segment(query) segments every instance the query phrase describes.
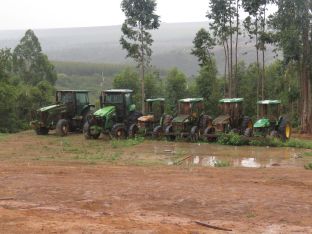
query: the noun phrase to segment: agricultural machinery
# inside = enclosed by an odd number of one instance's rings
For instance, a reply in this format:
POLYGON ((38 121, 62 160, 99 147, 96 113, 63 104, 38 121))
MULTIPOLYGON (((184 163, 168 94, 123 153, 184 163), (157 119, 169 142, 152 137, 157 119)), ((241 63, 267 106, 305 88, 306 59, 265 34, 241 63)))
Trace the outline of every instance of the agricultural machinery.
POLYGON ((100 96, 100 101, 101 109, 100 109, 91 115, 89 115, 85 124, 83 128, 83 132, 86 139, 97 139, 102 134, 107 134, 117 139, 124 139, 127 137, 133 137, 137 134, 139 129, 137 123, 137 119, 143 115, 136 111, 136 107, 133 102, 132 95, 133 91, 125 89, 113 89, 111 90, 107 90, 102 92, 100 96))
POLYGON ((178 105, 178 112, 177 116, 173 119, 171 124, 165 128, 165 135, 168 141, 174 141, 177 137, 182 138, 187 138, 193 142, 198 141, 201 136, 204 132, 207 127, 212 125, 212 120, 210 116, 204 114, 204 107, 203 98, 190 98, 184 99, 179 100, 178 105))
POLYGON ((222 114, 212 121, 212 126, 207 127, 204 134, 209 139, 207 140, 211 139, 211 135, 217 132, 228 133, 232 131, 239 134, 247 136, 251 136, 252 132, 253 124, 251 118, 243 115, 243 104, 244 98, 233 98, 231 99, 223 99, 219 101, 219 107, 222 114))
POLYGON ((284 141, 289 140, 292 132, 292 128, 290 123, 285 116, 280 115, 281 110, 280 105, 281 107, 281 100, 263 100, 258 102, 259 107, 260 119, 255 122, 254 127, 254 136, 268 136, 281 138, 284 141))
POLYGON ((49 130, 56 130, 57 135, 62 136, 66 136, 70 132, 77 131, 81 131, 86 120, 88 115, 92 113, 94 106, 89 104, 88 91, 78 90, 66 90, 62 91, 56 91, 56 103, 53 105, 41 108, 36 111, 32 111, 32 120, 30 124, 34 129, 38 135, 44 135, 48 134, 49 130))
POLYGON ((171 116, 164 113, 165 111, 165 99, 163 98, 157 98, 153 99, 147 99, 145 102, 147 113, 147 114, 138 118, 139 132, 145 135, 151 135, 155 138, 160 139, 163 134, 165 130, 165 127, 169 125, 171 122, 172 118, 171 116))

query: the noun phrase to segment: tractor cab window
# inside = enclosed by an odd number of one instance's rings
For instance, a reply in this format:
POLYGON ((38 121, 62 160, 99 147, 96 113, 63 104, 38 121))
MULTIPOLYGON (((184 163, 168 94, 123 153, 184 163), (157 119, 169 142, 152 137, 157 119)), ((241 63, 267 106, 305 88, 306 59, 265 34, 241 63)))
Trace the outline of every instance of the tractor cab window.
POLYGON ((76 103, 77 113, 81 113, 82 112, 84 107, 89 104, 88 94, 86 93, 76 93, 76 103))
POLYGON ((131 95, 132 94, 128 93, 126 95, 125 93, 125 98, 126 106, 130 106, 132 104, 132 100, 131 95))
POLYGON ((58 94, 58 98, 57 96, 58 100, 57 101, 62 103, 65 104, 74 103, 74 96, 72 92, 59 92, 58 94))
POLYGON ((122 104, 123 102, 123 95, 121 94, 106 94, 105 97, 105 104, 122 104))
POLYGON ((188 115, 191 114, 192 104, 190 103, 180 103, 180 114, 184 115, 188 115))

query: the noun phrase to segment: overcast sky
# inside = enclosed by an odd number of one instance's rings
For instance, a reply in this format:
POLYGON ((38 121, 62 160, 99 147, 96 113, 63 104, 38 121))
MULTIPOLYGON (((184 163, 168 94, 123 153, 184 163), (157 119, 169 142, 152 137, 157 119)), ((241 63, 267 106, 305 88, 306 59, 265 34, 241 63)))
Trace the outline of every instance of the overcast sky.
MULTIPOLYGON (((116 25, 121 24, 124 19, 123 14, 120 9, 120 4, 121 0, 1 0, 0 29, 27 29, 71 27, 101 26, 116 25)), ((158 5, 157 12, 161 17, 162 22, 189 22, 206 21, 205 15, 208 8, 208 0, 157 0, 158 5)))

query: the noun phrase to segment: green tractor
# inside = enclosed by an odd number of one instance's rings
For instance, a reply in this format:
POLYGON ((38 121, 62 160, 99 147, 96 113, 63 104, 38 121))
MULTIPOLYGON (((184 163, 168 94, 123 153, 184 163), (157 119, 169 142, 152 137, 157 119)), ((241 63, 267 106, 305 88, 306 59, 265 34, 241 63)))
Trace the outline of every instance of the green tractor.
POLYGON ((203 113, 204 107, 203 98, 190 98, 184 99, 179 100, 178 105, 178 112, 177 116, 173 119, 171 124, 165 128, 165 135, 168 141, 174 141, 177 137, 182 138, 188 138, 192 142, 197 142, 200 138, 204 131, 207 127, 212 125, 212 121, 211 117, 203 113))
POLYGON ((204 133, 208 140, 213 139, 213 137, 216 132, 227 133, 231 131, 237 133, 241 135, 251 136, 253 125, 251 118, 243 115, 243 104, 244 98, 230 98, 232 99, 226 98, 228 99, 223 99, 219 101, 219 108, 222 114, 212 121, 212 126, 207 127, 204 133))
POLYGON ((281 110, 280 105, 281 107, 281 100, 263 100, 258 102, 259 107, 260 119, 255 122, 254 127, 254 136, 266 136, 277 137, 285 141, 290 139, 292 131, 292 128, 290 123, 286 117, 280 115, 281 110))
POLYGON ((38 135, 46 135, 50 132, 48 131, 56 129, 57 135, 62 136, 66 136, 70 132, 77 131, 81 131, 86 120, 88 115, 92 113, 94 106, 89 104, 88 91, 78 90, 64 90, 62 91, 56 91, 56 103, 53 105, 41 108, 31 113, 32 121, 29 123, 38 135))
POLYGON ((144 134, 146 136, 151 136, 151 135, 155 138, 160 139, 163 134, 165 130, 165 127, 169 125, 171 122, 172 118, 171 116, 164 113, 165 111, 165 99, 163 98, 157 98, 153 99, 146 99, 145 103, 147 114, 138 118, 138 124, 140 133, 144 134))
POLYGON ((102 92, 100 96, 100 102, 101 108, 91 115, 89 115, 83 129, 83 132, 86 139, 97 139, 103 133, 113 137, 117 139, 124 139, 128 137, 135 137, 139 130, 137 125, 138 119, 142 114, 136 111, 136 107, 132 99, 132 95, 133 91, 125 89, 110 89, 102 92))

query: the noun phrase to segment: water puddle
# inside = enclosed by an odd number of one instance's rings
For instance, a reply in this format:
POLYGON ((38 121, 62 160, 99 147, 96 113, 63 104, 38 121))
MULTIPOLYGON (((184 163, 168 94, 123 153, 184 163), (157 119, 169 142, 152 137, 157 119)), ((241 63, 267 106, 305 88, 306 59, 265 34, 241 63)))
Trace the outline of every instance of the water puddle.
POLYGON ((257 147, 245 146, 241 147, 225 146, 213 144, 189 144, 185 143, 149 142, 150 146, 146 150, 155 155, 155 154, 165 160, 168 165, 176 165, 174 164, 192 166, 215 167, 232 167, 255 168, 288 167, 303 167, 307 159, 303 158, 304 153, 310 151, 305 149, 283 148, 257 147))

